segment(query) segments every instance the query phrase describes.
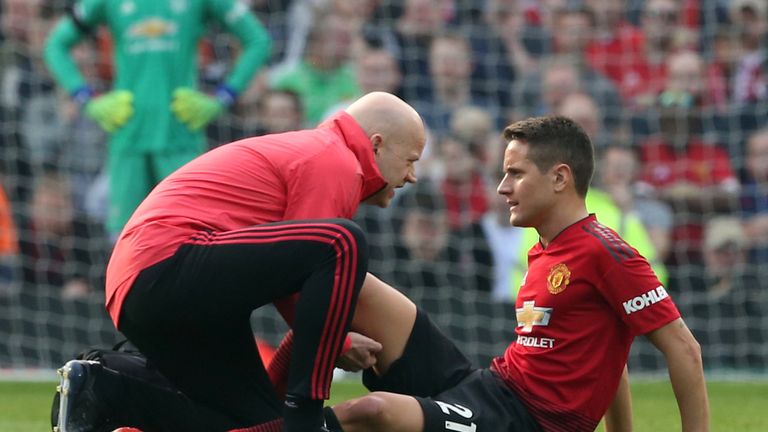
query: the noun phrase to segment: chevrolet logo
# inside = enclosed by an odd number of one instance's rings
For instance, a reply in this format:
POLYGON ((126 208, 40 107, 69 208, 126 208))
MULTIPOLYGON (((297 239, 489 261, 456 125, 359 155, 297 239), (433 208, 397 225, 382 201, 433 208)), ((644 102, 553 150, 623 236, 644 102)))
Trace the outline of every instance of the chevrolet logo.
POLYGON ((534 325, 547 326, 551 317, 552 308, 538 307, 534 307, 535 301, 525 301, 522 308, 516 309, 516 316, 518 323, 518 327, 522 326, 522 332, 531 332, 534 325))

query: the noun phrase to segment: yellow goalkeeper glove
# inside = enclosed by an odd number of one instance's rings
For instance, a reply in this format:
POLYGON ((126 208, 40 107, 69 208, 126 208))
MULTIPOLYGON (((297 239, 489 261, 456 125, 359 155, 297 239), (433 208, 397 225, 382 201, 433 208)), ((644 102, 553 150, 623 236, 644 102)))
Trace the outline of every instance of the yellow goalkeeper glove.
POLYGON ((187 125, 190 130, 194 131, 198 130, 206 125, 220 114, 223 110, 225 105, 221 98, 211 96, 190 88, 182 87, 175 90, 173 94, 173 99, 171 105, 171 110, 179 121, 187 125))
POLYGON ((89 100, 85 103, 84 109, 87 115, 98 123, 102 129, 110 133, 115 131, 124 125, 132 116, 134 112, 133 105, 133 94, 125 90, 115 90, 89 100))

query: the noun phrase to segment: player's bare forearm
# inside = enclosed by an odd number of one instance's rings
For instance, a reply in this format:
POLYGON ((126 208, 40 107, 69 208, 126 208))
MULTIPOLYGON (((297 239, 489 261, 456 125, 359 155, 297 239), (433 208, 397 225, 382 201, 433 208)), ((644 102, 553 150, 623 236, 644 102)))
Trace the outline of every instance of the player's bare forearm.
POLYGON ((628 369, 625 365, 614 400, 605 415, 605 432, 632 432, 632 410, 631 397, 628 373, 628 369))
POLYGON ((664 355, 666 359, 670 378, 680 411, 683 432, 704 432, 709 431, 709 408, 707 392, 703 371, 700 346, 685 324, 682 319, 678 319, 648 334, 649 339, 664 355))

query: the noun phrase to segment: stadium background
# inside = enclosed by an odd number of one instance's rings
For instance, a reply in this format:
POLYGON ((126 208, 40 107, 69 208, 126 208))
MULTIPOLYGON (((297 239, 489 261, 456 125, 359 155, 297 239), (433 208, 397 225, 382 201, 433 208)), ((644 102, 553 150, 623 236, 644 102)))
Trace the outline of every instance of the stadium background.
MULTIPOLYGON (((499 134, 505 124, 530 115, 567 112, 584 124, 602 154, 610 148, 628 149, 641 160, 638 175, 625 185, 595 184, 603 193, 600 209, 613 213, 622 229, 631 219, 642 222, 639 235, 657 258, 654 265, 666 274, 667 286, 702 344, 707 371, 733 377, 763 375, 768 367, 768 203, 768 157, 765 143, 748 157, 749 138, 764 143, 768 116, 767 3, 759 0, 601 0, 573 1, 487 0, 251 0, 250 5, 273 36, 274 49, 268 70, 258 76, 233 110, 207 127, 210 147, 264 132, 311 126, 365 90, 393 90, 422 112, 431 131, 427 150, 419 168, 420 185, 401 192, 393 208, 385 210, 362 208, 356 218, 369 233, 373 272, 400 289, 425 309, 478 364, 484 365, 513 339, 515 326, 514 275, 527 239, 524 232, 501 227, 495 216, 499 201, 494 197, 503 146, 499 134), (664 177, 661 167, 679 170, 663 156, 659 140, 680 145, 674 162, 686 164, 682 178, 664 177), (756 160, 762 175, 749 170, 748 160, 756 160)), ((0 369, 55 368, 87 346, 110 346, 119 339, 103 308, 103 279, 110 241, 104 230, 104 135, 57 90, 41 61, 41 47, 48 30, 69 3, 64 0, 3 0, 0 58, 0 184, 5 195, 0 214, 0 369)), ((212 89, 229 67, 238 49, 214 27, 200 46, 201 88, 212 89)), ((109 42, 101 33, 78 48, 75 54, 90 82, 101 90, 110 88, 109 42)), ((631 372, 663 372, 663 361, 646 341, 639 337, 631 352, 631 372)), ((285 327, 272 309, 255 312, 253 325, 259 337, 276 345, 285 327)))

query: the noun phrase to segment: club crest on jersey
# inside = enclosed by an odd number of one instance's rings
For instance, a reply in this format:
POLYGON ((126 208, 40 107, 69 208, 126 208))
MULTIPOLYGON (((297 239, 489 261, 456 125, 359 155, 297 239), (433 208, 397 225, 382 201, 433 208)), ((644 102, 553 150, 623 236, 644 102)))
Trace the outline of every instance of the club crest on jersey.
POLYGON ((549 293, 555 295, 560 293, 565 290, 570 281, 571 272, 563 262, 552 267, 547 278, 549 293))

